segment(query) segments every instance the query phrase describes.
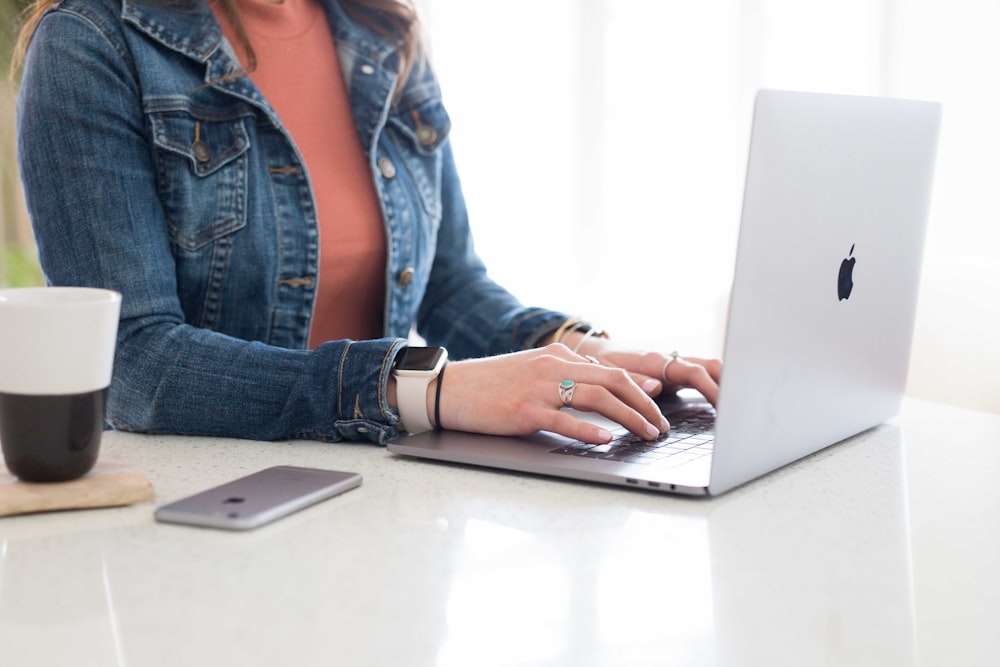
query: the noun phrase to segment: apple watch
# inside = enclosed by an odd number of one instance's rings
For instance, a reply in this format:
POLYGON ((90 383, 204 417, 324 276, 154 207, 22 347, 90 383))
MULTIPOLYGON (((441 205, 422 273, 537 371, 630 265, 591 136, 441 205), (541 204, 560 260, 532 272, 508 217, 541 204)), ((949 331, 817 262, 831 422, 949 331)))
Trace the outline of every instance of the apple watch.
POLYGON ((439 375, 447 360, 447 350, 442 347, 411 347, 406 348, 397 355, 393 368, 393 375, 396 380, 396 392, 397 406, 402 421, 401 428, 411 434, 431 430, 433 426, 428 417, 426 393, 428 385, 439 375))

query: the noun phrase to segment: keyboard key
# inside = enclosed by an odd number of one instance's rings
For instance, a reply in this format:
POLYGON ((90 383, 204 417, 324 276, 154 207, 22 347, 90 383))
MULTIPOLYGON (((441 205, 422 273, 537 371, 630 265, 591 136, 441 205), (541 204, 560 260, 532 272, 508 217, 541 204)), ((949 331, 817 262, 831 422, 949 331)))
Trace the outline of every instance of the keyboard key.
POLYGON ((614 438, 609 444, 596 445, 580 441, 552 449, 551 453, 572 455, 642 464, 648 464, 669 459, 679 465, 711 453, 714 442, 714 410, 693 409, 669 416, 672 426, 669 432, 652 441, 648 441, 622 427, 613 431, 614 438))

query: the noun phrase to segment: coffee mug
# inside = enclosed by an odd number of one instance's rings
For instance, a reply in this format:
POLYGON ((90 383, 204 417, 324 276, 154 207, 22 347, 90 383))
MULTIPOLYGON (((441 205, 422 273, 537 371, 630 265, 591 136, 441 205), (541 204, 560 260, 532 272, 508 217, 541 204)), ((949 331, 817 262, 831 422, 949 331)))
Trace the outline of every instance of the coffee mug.
POLYGON ((104 423, 106 394, 111 378, 122 295, 114 291, 80 287, 33 287, 0 289, 0 443, 7 468, 22 480, 36 482, 65 481, 81 477, 91 470, 97 460, 104 423))

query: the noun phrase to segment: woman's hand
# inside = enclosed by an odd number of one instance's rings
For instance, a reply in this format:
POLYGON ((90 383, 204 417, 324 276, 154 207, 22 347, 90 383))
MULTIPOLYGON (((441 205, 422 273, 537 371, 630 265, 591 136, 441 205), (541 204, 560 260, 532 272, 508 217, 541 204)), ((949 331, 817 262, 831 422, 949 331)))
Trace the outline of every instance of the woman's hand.
POLYGON ((448 429, 504 435, 526 435, 543 429, 590 443, 607 443, 613 436, 606 428, 583 421, 562 408, 566 406, 559 389, 564 380, 575 383, 569 405, 580 410, 596 412, 648 440, 654 439, 670 427, 650 396, 661 389, 660 383, 638 373, 595 363, 573 352, 563 344, 553 344, 546 347, 492 357, 449 363, 441 386, 440 406, 441 426, 448 429), (637 384, 636 377, 646 385, 637 384))
MULTIPOLYGON (((619 347, 606 338, 590 337, 583 342, 578 354, 595 358, 604 365, 620 367, 630 372, 634 381, 645 389, 650 396, 656 396, 662 391, 676 391, 682 388, 695 388, 713 405, 717 404, 722 366, 721 360, 667 355, 656 352, 641 352, 619 347)), ((575 339, 571 338, 566 343, 572 347, 575 339)))

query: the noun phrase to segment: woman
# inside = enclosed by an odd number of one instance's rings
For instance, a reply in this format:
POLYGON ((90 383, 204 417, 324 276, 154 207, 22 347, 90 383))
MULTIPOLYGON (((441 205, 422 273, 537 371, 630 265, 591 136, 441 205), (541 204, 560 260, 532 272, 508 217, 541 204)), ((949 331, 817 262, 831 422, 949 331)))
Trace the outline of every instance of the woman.
POLYGON ((108 399, 108 422, 123 430, 265 439, 365 439, 383 444, 401 433, 435 427, 503 434, 526 434, 543 428, 589 442, 608 442, 612 434, 561 409, 566 406, 599 412, 648 440, 670 428, 651 398, 667 387, 694 387, 715 403, 721 363, 621 349, 591 325, 555 311, 526 307, 492 281, 475 252, 450 144, 450 125, 433 72, 422 56, 412 7, 392 0, 63 0, 37 0, 19 40, 24 72, 18 103, 19 162, 42 265, 50 284, 103 286, 123 293, 123 303, 114 376, 108 399), (408 343, 412 329, 450 357, 445 378, 442 352, 430 349, 428 365, 408 343))

